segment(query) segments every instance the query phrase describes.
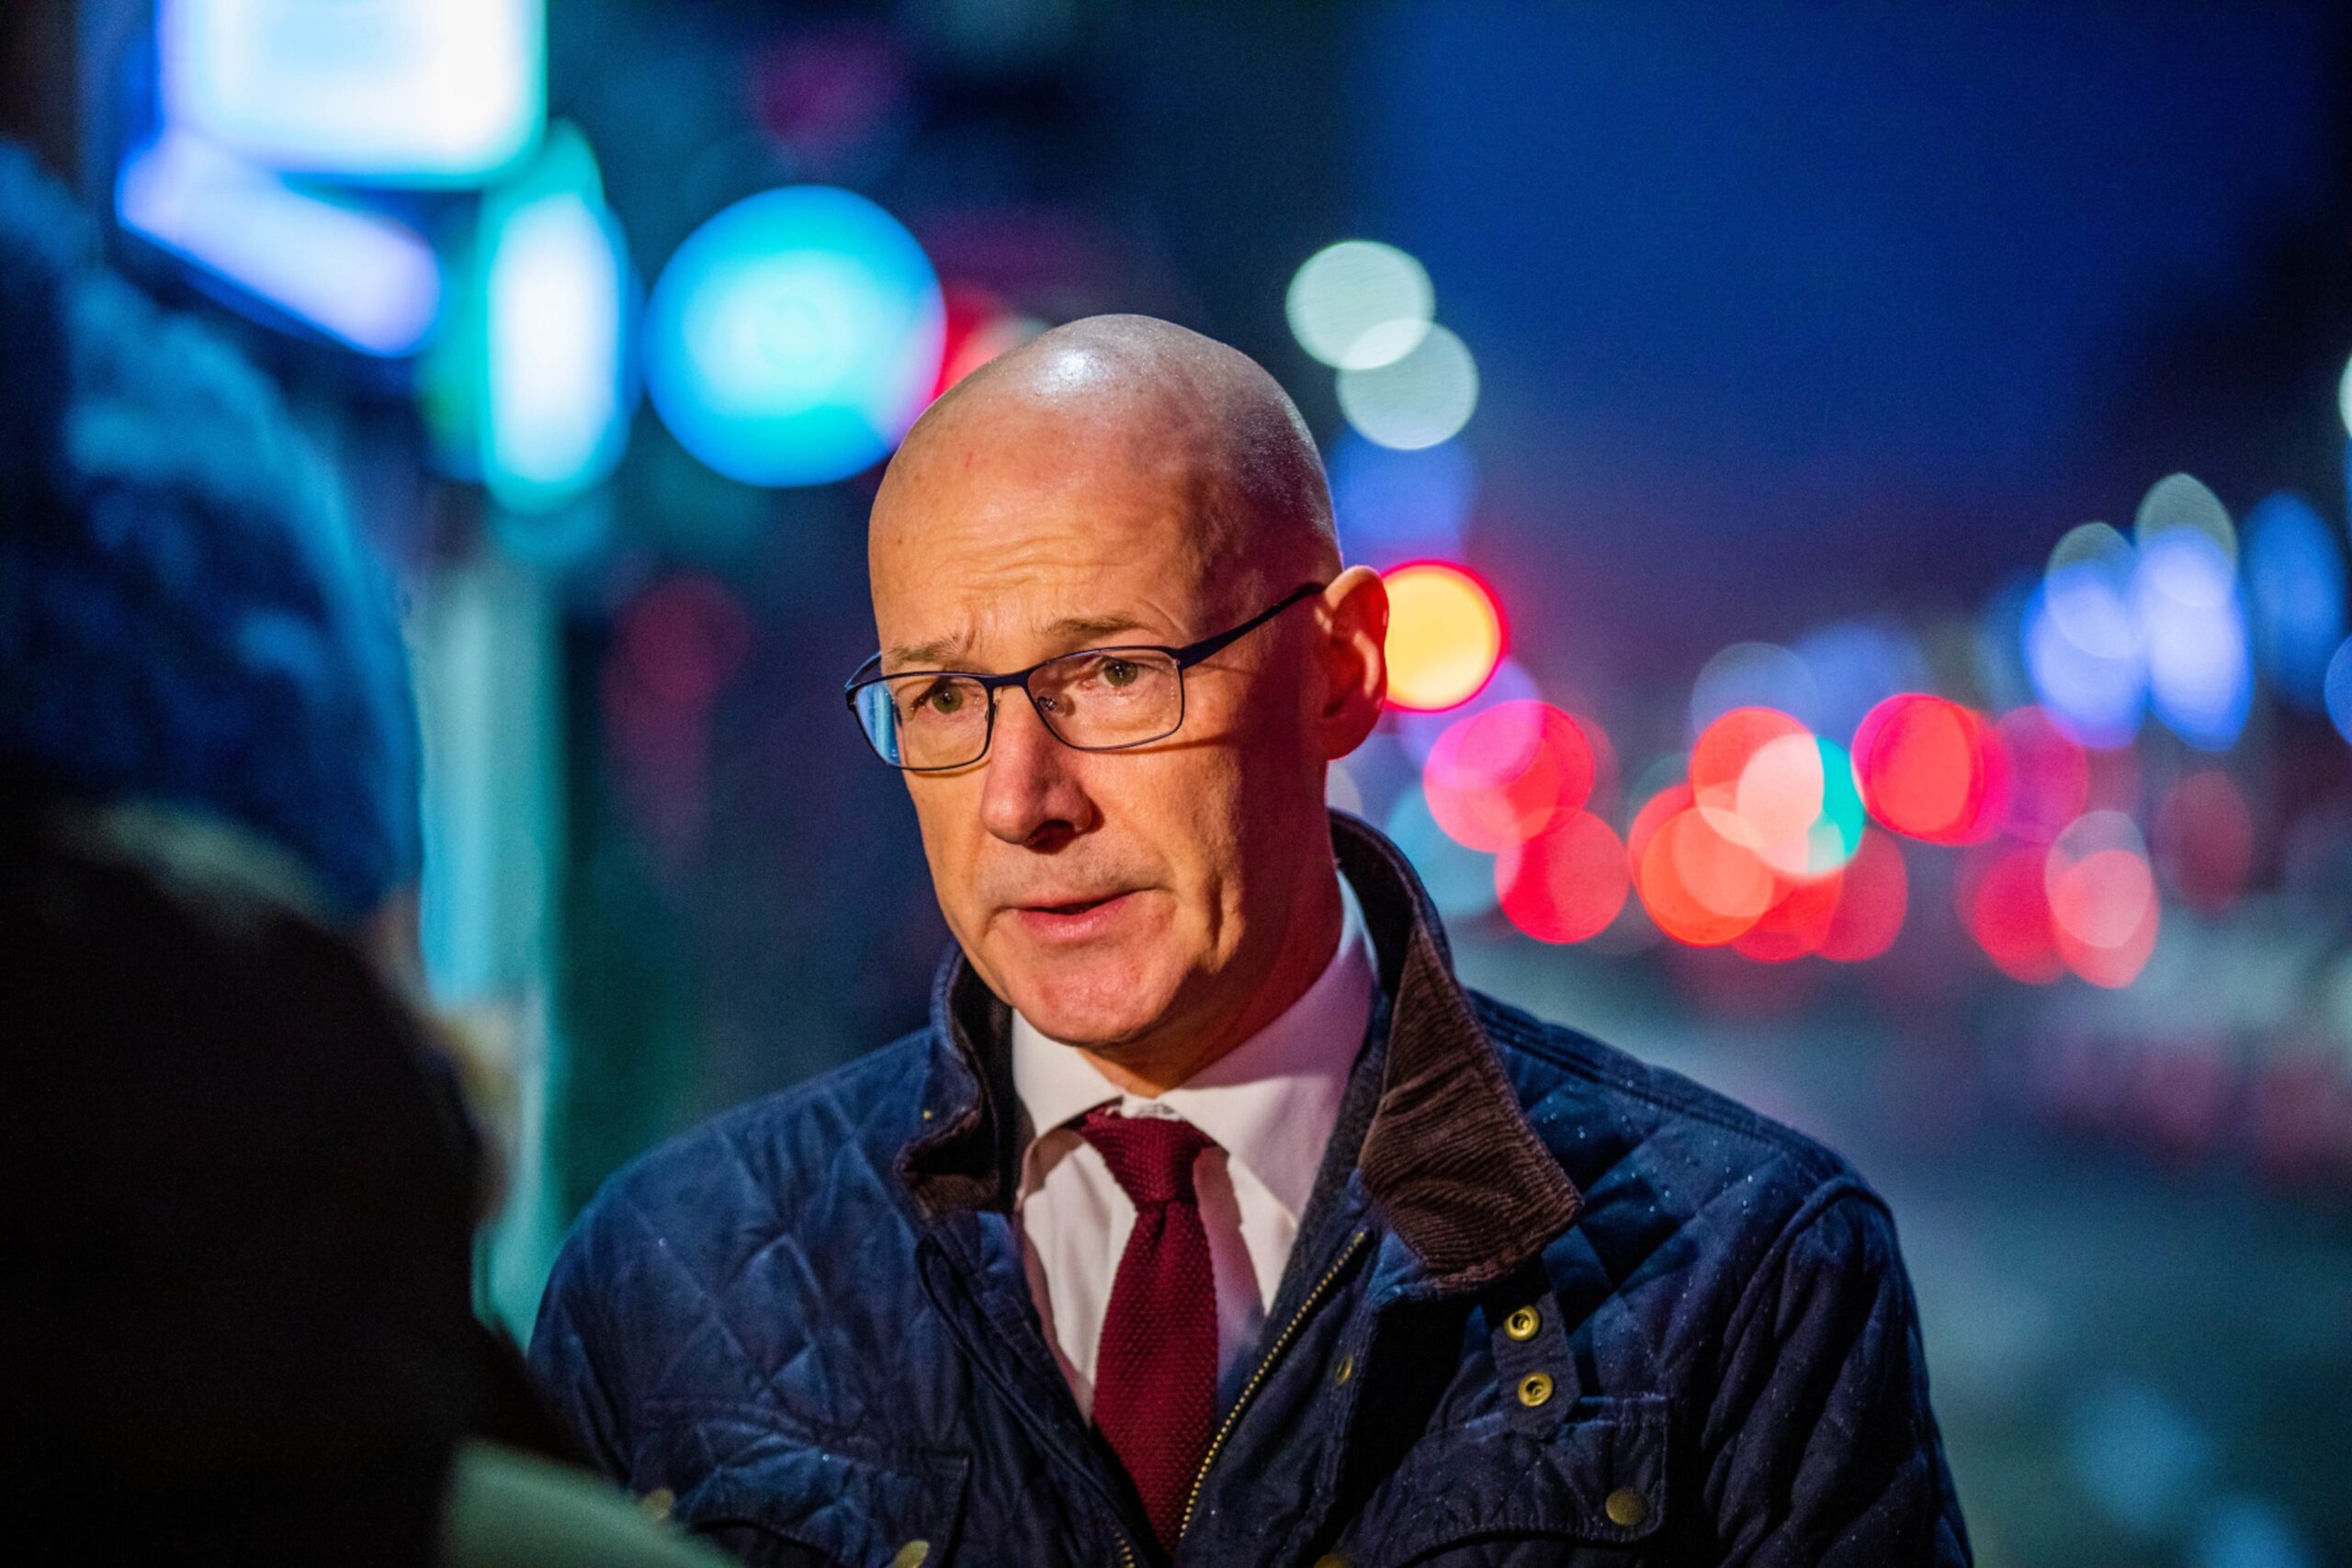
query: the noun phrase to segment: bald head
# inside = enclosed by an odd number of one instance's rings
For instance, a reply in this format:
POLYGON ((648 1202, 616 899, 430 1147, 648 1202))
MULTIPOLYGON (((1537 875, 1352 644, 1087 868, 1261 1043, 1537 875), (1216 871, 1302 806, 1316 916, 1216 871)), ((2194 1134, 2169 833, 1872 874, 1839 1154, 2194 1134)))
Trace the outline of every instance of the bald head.
POLYGON ((1158 485, 1169 500, 1159 524, 1181 536, 1182 552, 1215 587, 1214 598, 1246 598, 1272 585, 1329 580, 1340 569, 1329 490, 1314 441, 1294 403, 1270 374, 1240 352, 1174 323, 1141 316, 1107 314, 1063 325, 981 367, 948 391, 918 421, 888 468, 874 513, 873 547, 877 552, 904 542, 929 522, 922 506, 904 504, 1012 448, 1047 447, 1078 459, 1057 476, 1069 485, 1099 482, 1105 468, 1158 485))

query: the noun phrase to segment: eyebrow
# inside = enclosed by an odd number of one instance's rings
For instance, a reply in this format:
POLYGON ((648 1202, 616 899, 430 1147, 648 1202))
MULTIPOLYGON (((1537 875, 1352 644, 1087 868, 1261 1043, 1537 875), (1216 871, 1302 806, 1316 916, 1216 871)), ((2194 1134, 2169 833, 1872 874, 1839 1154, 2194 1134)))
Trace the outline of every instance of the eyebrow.
MULTIPOLYGON (((1130 615, 1114 614, 1102 615, 1065 617, 1046 627, 1046 639, 1070 651, 1088 641, 1125 632, 1147 629, 1144 622, 1130 615)), ((971 641, 967 632, 920 643, 892 648, 886 656, 885 664, 899 671, 947 667, 947 662, 962 654, 971 641)))

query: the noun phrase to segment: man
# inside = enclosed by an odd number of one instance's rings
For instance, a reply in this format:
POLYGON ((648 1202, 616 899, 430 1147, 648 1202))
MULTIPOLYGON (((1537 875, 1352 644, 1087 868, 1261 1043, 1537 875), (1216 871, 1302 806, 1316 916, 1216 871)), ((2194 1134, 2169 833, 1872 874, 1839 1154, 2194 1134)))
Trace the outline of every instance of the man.
POLYGON ((906 773, 940 903, 956 939, 925 1030, 843 1070, 736 1112, 639 1162, 599 1194, 556 1267, 532 1349, 542 1382, 610 1472, 755 1562, 1063 1563, 1957 1563, 1968 1549, 1930 1411, 1914 1308, 1885 1207, 1835 1155, 1688 1082, 1458 987, 1430 906, 1393 846, 1323 805, 1325 768, 1371 732, 1384 698, 1385 591, 1371 570, 1340 568, 1322 471, 1297 413, 1266 373, 1237 353, 1164 322, 1105 317, 1057 330, 972 376, 924 416, 890 466, 873 512, 869 567, 881 649, 849 693, 870 743, 906 773))

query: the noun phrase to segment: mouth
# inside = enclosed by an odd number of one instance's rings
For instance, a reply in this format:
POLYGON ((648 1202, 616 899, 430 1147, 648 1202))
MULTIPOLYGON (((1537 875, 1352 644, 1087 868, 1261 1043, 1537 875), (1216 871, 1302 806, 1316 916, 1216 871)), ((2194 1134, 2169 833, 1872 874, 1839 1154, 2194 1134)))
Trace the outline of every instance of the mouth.
POLYGON ((1054 942, 1080 942, 1105 934, 1133 905, 1137 896, 1135 890, 1093 895, 1052 898, 1013 906, 1010 911, 1019 926, 1033 938, 1054 942))

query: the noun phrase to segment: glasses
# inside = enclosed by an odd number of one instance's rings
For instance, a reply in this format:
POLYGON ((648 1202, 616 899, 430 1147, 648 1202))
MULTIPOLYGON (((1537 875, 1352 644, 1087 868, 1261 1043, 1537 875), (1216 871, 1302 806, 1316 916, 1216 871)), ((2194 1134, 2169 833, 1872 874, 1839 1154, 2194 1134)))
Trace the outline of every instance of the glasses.
POLYGON ((1329 585, 1308 582, 1241 625, 1182 648, 1135 646, 1088 649, 1049 659, 1020 671, 992 675, 943 670, 879 674, 880 654, 869 659, 845 685, 845 698, 871 747, 883 761, 906 772, 933 773, 971 766, 985 755, 991 740, 998 693, 1011 686, 1023 689, 1048 731, 1064 745, 1089 752, 1122 750, 1164 739, 1181 728, 1185 713, 1183 673, 1329 585))

